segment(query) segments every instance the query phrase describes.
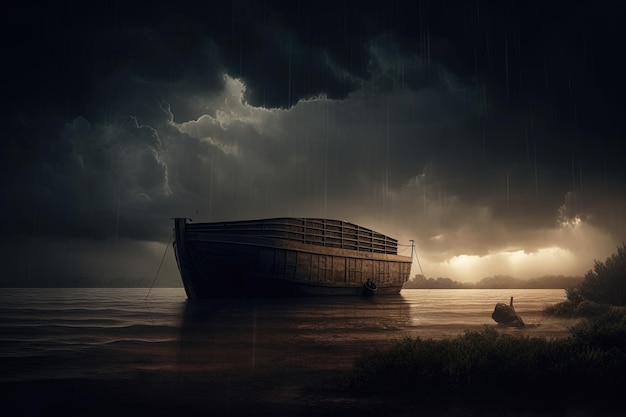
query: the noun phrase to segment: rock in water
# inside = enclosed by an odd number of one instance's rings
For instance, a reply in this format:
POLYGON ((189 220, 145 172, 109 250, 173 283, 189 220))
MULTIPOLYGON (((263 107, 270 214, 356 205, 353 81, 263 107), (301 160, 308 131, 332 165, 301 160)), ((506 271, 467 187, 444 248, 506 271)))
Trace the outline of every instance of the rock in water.
POLYGON ((498 323, 511 327, 524 327, 525 325, 522 319, 515 311, 513 304, 513 297, 511 297, 510 306, 503 303, 497 303, 491 317, 498 323))

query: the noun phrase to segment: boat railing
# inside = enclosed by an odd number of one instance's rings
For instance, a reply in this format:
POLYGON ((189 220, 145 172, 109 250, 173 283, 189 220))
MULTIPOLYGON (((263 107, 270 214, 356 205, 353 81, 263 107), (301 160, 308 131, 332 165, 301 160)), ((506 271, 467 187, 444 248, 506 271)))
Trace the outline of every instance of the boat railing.
POLYGON ((187 228, 188 238, 193 239, 195 234, 197 239, 204 233, 249 236, 258 236, 270 238, 277 238, 317 245, 331 247, 378 253, 397 254, 397 240, 369 229, 347 222, 339 220, 306 218, 275 218, 271 219, 216 223, 190 223, 187 228))

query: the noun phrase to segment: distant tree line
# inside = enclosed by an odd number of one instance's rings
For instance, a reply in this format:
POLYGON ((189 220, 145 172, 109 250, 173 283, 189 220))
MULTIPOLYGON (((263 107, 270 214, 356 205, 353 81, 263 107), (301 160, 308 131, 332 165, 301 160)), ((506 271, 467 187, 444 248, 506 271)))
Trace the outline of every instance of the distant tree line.
POLYGON ((459 282, 446 277, 428 278, 418 273, 417 275, 405 283, 403 288, 408 289, 566 289, 577 285, 582 279, 582 277, 556 275, 558 276, 546 276, 529 279, 520 279, 505 275, 496 275, 489 277, 485 277, 475 283, 459 282))

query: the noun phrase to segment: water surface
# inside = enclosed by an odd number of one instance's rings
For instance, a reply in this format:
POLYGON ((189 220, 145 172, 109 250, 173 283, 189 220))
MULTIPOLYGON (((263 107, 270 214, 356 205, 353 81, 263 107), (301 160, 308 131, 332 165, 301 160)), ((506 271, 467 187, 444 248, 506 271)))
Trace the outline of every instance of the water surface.
POLYGON ((566 337, 573 321, 545 316, 541 311, 547 306, 565 300, 564 290, 403 290, 399 296, 362 298, 347 297, 279 299, 226 300, 189 303, 182 288, 163 289, 4 289, 0 297, 0 381, 9 381, 60 378, 110 378, 129 377, 141 371, 185 372, 232 372, 283 368, 309 370, 348 369, 355 358, 373 349, 382 348, 406 336, 438 339, 454 337, 466 331, 479 331, 487 325, 507 333, 550 338, 566 337), (515 308, 528 325, 523 330, 501 327, 490 318, 496 302, 508 302, 513 296, 515 308))

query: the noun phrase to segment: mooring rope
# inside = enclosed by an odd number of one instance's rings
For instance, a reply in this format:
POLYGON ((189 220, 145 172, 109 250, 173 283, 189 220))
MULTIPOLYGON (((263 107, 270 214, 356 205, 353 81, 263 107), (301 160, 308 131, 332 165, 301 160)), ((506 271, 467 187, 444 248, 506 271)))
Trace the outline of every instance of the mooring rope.
POLYGON ((417 255, 417 251, 415 249, 415 244, 414 240, 410 240, 411 244, 409 245, 402 244, 398 244, 398 246, 403 246, 404 248, 401 252, 405 251, 409 248, 411 248, 411 257, 416 259, 421 275, 425 277, 421 264, 417 255))
POLYGON ((417 256, 417 251, 413 249, 415 249, 415 242, 413 241, 411 241, 411 252, 414 256, 415 254, 415 259, 417 262, 417 266, 419 266, 420 270, 420 272, 425 279, 426 275, 424 275, 424 271, 422 268, 422 263, 421 265, 420 260, 417 256))
POLYGON ((152 282, 148 292, 146 295, 145 299, 147 299, 156 281, 158 276, 164 260, 168 249, 171 242, 173 238, 173 232, 171 236, 170 234, 170 237, 166 246, 159 265, 154 278, 152 282))

